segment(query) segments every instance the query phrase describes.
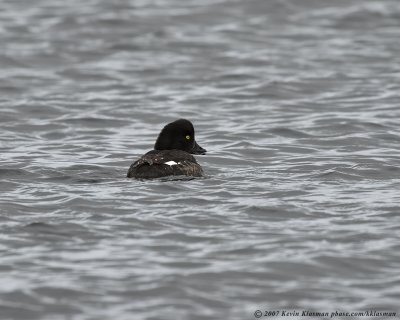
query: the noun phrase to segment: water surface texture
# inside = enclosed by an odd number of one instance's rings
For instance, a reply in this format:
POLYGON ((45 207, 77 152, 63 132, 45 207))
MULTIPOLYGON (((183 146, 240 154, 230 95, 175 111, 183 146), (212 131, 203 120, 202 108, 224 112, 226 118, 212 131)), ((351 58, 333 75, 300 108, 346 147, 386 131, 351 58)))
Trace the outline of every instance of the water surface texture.
POLYGON ((82 1, 40 0, 34 1, 2 0, 0 6, 0 318, 36 320, 161 319, 254 319, 255 310, 292 310, 331 311, 400 310, 400 154, 400 4, 398 0, 262 0, 230 1, 192 0, 82 1), (206 173, 205 179, 138 181, 125 178, 130 163, 152 148, 161 127, 178 118, 188 118, 195 124, 198 143, 210 152, 197 158, 206 173))

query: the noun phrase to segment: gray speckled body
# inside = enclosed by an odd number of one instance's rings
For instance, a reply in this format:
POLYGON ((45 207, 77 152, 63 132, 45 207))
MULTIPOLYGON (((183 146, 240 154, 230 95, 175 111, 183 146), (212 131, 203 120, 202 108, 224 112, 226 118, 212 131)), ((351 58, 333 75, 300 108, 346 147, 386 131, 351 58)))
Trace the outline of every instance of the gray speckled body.
POLYGON ((177 176, 181 175, 197 177, 201 177, 203 174, 202 168, 197 162, 194 156, 187 152, 180 150, 152 150, 133 163, 128 170, 127 177, 141 179, 148 179, 168 176, 172 175, 177 176), (176 164, 165 164, 172 161, 176 164))

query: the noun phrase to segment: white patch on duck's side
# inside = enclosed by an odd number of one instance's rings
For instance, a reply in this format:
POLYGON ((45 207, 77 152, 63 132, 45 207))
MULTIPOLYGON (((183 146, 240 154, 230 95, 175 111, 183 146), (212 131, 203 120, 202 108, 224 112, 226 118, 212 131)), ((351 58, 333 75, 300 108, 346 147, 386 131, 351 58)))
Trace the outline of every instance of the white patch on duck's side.
POLYGON ((177 162, 170 160, 172 161, 165 162, 164 164, 171 166, 179 164, 177 162))

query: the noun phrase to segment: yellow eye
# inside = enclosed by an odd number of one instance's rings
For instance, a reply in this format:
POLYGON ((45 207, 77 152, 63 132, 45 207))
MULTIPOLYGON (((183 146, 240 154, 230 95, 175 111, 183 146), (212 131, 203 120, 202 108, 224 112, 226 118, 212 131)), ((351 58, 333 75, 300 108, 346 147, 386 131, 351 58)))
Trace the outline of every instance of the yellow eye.
POLYGON ((190 135, 186 135, 185 139, 186 138, 188 140, 192 139, 191 138, 191 136, 190 135))

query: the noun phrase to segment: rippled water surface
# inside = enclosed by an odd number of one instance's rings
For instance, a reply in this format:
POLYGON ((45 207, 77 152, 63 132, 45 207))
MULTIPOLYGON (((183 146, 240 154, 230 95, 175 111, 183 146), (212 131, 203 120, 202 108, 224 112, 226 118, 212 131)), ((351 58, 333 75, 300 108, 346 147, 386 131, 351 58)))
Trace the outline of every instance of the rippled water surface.
POLYGON ((147 0, 117 1, 5 0, 0 2, 0 301, 1 319, 254 319, 254 310, 301 310, 328 311, 399 310, 400 292, 400 143, 400 3, 396 0, 251 0, 241 1, 147 0), (209 151, 206 156, 196 156, 207 175, 204 179, 136 181, 125 177, 130 163, 152 148, 161 127, 178 118, 188 118, 195 124, 197 142, 209 151))

